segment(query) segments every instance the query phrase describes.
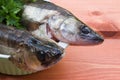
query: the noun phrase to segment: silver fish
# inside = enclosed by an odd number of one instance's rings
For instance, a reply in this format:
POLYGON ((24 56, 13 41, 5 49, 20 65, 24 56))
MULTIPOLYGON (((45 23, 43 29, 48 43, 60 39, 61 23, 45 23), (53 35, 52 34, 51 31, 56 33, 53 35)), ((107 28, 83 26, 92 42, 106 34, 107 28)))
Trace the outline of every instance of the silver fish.
POLYGON ((0 54, 10 55, 9 59, 12 63, 22 70, 35 72, 38 71, 46 69, 50 67, 56 63, 61 59, 62 59, 62 58, 64 54, 64 49, 56 44, 56 42, 50 40, 38 38, 35 37, 28 32, 26 31, 14 29, 5 25, 1 24, 0 25, 0 54))
POLYGON ((34 3, 30 3, 25 5, 23 11, 23 19, 22 21, 23 23, 32 34, 36 36, 41 37, 53 39, 57 41, 60 41, 65 42, 69 44, 76 44, 85 45, 96 44, 100 43, 104 41, 103 37, 94 31, 84 23, 74 16, 72 13, 65 9, 54 4, 49 2, 41 1, 38 0, 38 1, 34 3))

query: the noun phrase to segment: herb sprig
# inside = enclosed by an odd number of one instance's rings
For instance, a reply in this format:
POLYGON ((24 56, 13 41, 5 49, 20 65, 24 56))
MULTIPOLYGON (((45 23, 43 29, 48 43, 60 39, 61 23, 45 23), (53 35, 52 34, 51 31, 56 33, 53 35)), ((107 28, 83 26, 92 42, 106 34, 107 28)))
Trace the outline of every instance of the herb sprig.
POLYGON ((20 29, 25 28, 21 23, 22 13, 21 12, 23 8, 23 6, 26 2, 30 1, 28 2, 33 2, 36 0, 0 0, 0 23, 3 23, 9 26, 13 26, 20 29))

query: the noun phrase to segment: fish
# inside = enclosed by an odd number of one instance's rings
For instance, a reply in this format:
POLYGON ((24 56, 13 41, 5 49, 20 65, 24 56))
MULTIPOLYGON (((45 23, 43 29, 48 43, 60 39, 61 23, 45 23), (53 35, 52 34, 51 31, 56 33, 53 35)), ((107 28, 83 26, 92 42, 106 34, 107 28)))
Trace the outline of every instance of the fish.
POLYGON ((20 69, 26 71, 36 72, 39 71, 46 69, 52 66, 58 62, 63 58, 64 54, 64 49, 58 45, 57 44, 55 41, 49 39, 39 38, 38 38, 34 36, 29 32, 25 30, 19 30, 8 26, 3 24, 0 24, 0 54, 5 55, 9 55, 8 59, 9 59, 10 63, 11 62, 20 69))
POLYGON ((25 4, 23 9, 22 18, 22 24, 27 27, 27 30, 31 32, 34 36, 46 38, 52 39, 56 41, 56 42, 59 41, 64 42, 69 44, 78 45, 92 45, 101 43, 105 40, 104 39, 102 36, 80 20, 74 15, 69 11, 68 10, 61 7, 51 2, 42 1, 40 0, 35 1, 37 2, 25 4))

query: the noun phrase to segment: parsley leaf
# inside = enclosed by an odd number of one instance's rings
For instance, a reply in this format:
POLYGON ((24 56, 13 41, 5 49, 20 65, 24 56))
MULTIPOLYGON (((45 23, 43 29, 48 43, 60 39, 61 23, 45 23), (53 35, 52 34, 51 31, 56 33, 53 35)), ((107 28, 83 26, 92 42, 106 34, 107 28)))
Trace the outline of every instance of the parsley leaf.
POLYGON ((9 26, 13 26, 20 29, 26 28, 21 24, 22 13, 23 5, 26 3, 30 2, 34 2, 37 0, 0 0, 0 23, 1 23, 5 24, 9 26))

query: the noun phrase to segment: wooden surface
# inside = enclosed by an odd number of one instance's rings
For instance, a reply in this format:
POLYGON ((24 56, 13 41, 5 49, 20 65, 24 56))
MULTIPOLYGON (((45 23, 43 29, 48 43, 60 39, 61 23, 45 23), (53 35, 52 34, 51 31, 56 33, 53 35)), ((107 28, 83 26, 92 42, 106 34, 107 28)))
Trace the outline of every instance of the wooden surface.
POLYGON ((25 76, 9 76, 1 74, 0 75, 0 80, 120 80, 120 0, 51 0, 55 3, 69 10, 76 15, 79 19, 83 21, 90 26, 99 32, 101 32, 105 38, 105 40, 103 44, 94 46, 69 46, 66 50, 66 55, 58 64, 51 68, 47 70, 33 74, 25 76))

